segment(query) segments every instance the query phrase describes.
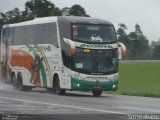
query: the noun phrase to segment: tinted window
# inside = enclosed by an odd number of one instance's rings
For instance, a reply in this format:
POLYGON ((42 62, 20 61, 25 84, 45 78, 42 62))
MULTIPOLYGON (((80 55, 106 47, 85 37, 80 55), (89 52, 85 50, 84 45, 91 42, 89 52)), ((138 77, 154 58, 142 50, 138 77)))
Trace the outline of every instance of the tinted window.
POLYGON ((26 26, 28 27, 25 26, 23 27, 16 27, 15 30, 14 39, 13 44, 18 45, 33 44, 34 42, 34 32, 33 28, 35 27, 31 26, 26 26))
POLYGON ((85 49, 79 48, 77 48, 77 51, 74 63, 73 63, 75 67, 74 67, 76 71, 83 73, 92 74, 105 74, 116 73, 118 70, 118 59, 117 55, 118 55, 117 49, 98 50, 88 49, 86 52, 85 49))
POLYGON ((5 27, 2 31, 2 42, 5 43, 5 39, 6 33, 5 27))
POLYGON ((53 44, 57 46, 58 43, 57 38, 57 32, 56 23, 49 23, 45 24, 31 25, 30 26, 16 27, 15 29, 14 44, 18 45, 29 44, 53 44))
POLYGON ((7 28, 3 28, 2 33, 2 42, 5 44, 12 44, 13 43, 14 29, 15 28, 10 27, 12 28, 8 27, 7 28))
POLYGON ((73 37, 74 41, 85 42, 102 43, 106 42, 108 43, 117 41, 116 40, 116 36, 114 27, 111 25, 100 25, 84 24, 74 24, 73 26, 72 24, 72 29, 73 37))

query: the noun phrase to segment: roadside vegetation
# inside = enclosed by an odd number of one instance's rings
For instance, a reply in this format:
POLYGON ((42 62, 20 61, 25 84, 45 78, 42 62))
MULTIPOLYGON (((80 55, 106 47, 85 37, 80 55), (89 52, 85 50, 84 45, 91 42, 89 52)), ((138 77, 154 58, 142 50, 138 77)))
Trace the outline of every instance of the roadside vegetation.
POLYGON ((111 93, 115 94, 132 95, 138 96, 155 97, 160 97, 160 63, 133 63, 129 64, 125 63, 121 63, 119 67, 119 87, 118 91, 114 92, 108 92, 111 93))

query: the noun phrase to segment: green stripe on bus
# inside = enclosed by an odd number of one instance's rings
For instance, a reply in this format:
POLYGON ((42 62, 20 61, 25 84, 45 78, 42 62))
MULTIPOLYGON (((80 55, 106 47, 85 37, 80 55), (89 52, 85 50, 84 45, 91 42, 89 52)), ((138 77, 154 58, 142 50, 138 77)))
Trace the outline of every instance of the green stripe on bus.
POLYGON ((43 85, 45 87, 47 87, 47 79, 45 69, 43 63, 41 61, 40 66, 40 70, 42 75, 43 85))
POLYGON ((117 90, 118 86, 118 80, 109 81, 103 82, 95 82, 91 81, 79 80, 72 77, 71 80, 71 90, 84 90, 88 91, 92 90, 97 86, 99 86, 101 90, 108 91, 113 91, 117 90), (115 88, 113 88, 113 85, 115 85, 115 88))
POLYGON ((42 52, 44 56, 44 60, 45 60, 48 66, 49 70, 47 70, 48 72, 48 74, 51 80, 51 72, 49 64, 47 58, 44 53, 45 52, 42 52))
MULTIPOLYGON (((43 86, 46 87, 47 85, 47 79, 45 69, 43 62, 40 62, 40 69, 42 76, 43 86)), ((28 45, 26 45, 29 50, 29 52, 33 52, 34 57, 36 57, 36 55, 38 55, 39 58, 41 56, 37 54, 37 51, 36 53, 34 49, 32 49, 34 48, 28 45)))

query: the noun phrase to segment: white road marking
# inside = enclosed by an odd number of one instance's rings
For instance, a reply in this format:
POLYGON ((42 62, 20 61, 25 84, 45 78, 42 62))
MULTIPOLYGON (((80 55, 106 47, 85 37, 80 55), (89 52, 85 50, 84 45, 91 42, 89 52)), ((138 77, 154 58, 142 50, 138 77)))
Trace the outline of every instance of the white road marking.
MULTIPOLYGON (((132 99, 133 100, 134 99, 144 101, 142 102, 137 102, 133 103, 135 102, 123 101, 125 102, 121 101, 119 102, 124 103, 127 104, 125 103, 137 105, 140 104, 141 105, 154 106, 158 107, 156 106, 160 106, 159 104, 156 104, 154 105, 147 102, 153 101, 160 102, 160 99, 158 98, 143 97, 139 96, 132 96, 124 95, 110 94, 104 94, 106 93, 102 94, 102 98, 104 95, 105 97, 109 96, 113 97, 117 97, 125 99, 125 98, 128 99, 132 99)), ((43 94, 36 91, 32 92, 27 92, 28 95, 28 93, 32 95, 33 95, 37 94, 35 95, 43 95, 51 97, 53 97, 53 93, 52 95, 50 94, 45 94, 46 93, 48 92, 43 92, 45 93, 43 94)), ((87 92, 70 92, 73 93, 78 93, 87 95, 91 95, 87 92)), ((22 93, 26 94, 26 92, 20 91, 15 91, 20 93, 24 92, 22 93)))
POLYGON ((106 113, 115 114, 125 114, 125 113, 113 111, 105 110, 97 109, 87 108, 75 106, 64 105, 58 104, 47 103, 43 102, 34 101, 19 99, 4 97, 0 97, 0 99, 11 100, 17 101, 30 103, 34 103, 48 105, 57 106, 61 107, 65 107, 75 109, 79 109, 89 111, 94 111, 106 113))
MULTIPOLYGON (((104 94, 106 93, 102 94, 102 98, 103 96, 108 97, 106 96, 119 97, 125 99, 125 98, 130 99, 135 99, 144 101, 142 102, 138 103, 140 102, 137 102, 133 103, 135 102, 123 101, 125 102, 121 101, 119 102, 123 103, 127 104, 125 103, 131 104, 135 104, 136 105, 140 104, 141 105, 145 105, 150 106, 148 105, 155 106, 160 106, 160 105, 156 104, 154 105, 147 102, 153 101, 160 102, 160 99, 158 98, 151 98, 147 97, 135 96, 122 95, 110 94, 104 94)), ((36 92, 31 92, 28 94, 31 94, 36 95, 34 94, 38 95, 36 94, 42 95, 46 95, 52 97, 53 97, 53 93, 52 95, 48 94, 44 94, 36 92)), ((73 93, 78 93, 86 95, 91 95, 89 93, 81 92, 70 92, 73 93)), ((26 93, 25 91, 24 94, 26 93)), ((22 92, 21 90, 20 92, 22 92)))
POLYGON ((117 97, 121 97, 129 99, 136 99, 150 101, 155 101, 160 102, 160 98, 153 97, 149 97, 137 96, 121 95, 115 94, 102 94, 105 96, 110 96, 117 97))

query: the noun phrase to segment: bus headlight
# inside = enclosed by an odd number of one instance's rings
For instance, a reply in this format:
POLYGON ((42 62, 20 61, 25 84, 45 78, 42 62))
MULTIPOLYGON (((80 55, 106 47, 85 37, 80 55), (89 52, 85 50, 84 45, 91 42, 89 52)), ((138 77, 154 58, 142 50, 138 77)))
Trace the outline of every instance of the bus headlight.
POLYGON ((80 87, 80 84, 78 83, 75 85, 78 87, 80 87))
POLYGON ((115 88, 118 86, 114 85, 112 87, 113 89, 117 89, 115 88))

